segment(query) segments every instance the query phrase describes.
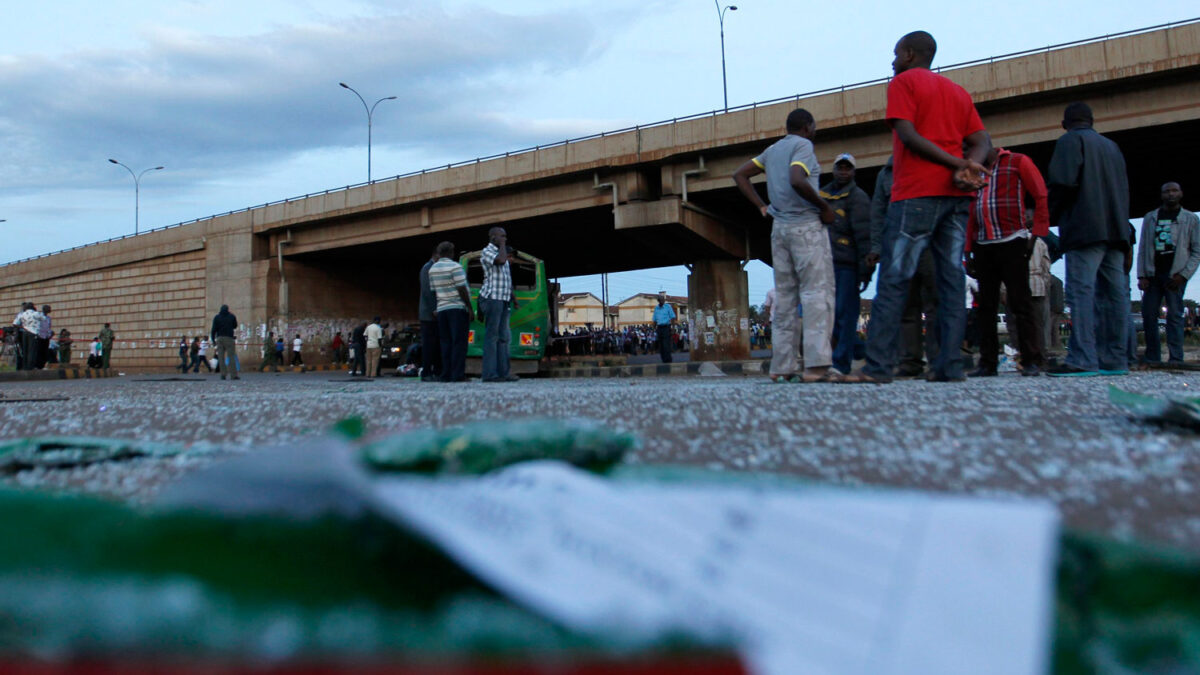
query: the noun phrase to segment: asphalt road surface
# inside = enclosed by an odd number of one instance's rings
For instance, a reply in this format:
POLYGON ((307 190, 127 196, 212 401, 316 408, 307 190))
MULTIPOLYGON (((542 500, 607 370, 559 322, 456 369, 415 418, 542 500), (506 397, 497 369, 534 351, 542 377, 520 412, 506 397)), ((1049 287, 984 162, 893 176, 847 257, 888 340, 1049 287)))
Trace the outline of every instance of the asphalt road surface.
POLYGON ((371 383, 333 373, 245 375, 239 382, 221 381, 214 376, 137 376, 107 379, 0 384, 6 398, 68 396, 66 401, 0 403, 0 440, 32 435, 93 435, 185 444, 190 451, 171 459, 141 459, 73 469, 29 470, 0 478, 12 484, 77 490, 141 501, 181 474, 230 456, 324 431, 344 416, 363 415, 372 434, 490 419, 586 417, 638 434, 643 442, 628 462, 679 463, 723 471, 780 472, 847 487, 886 486, 956 493, 1051 500, 1060 506, 1066 525, 1126 539, 1168 543, 1200 553, 1200 434, 1132 419, 1107 401, 1108 385, 1151 394, 1200 391, 1200 373, 1149 372, 1114 378, 1022 378, 1014 374, 953 384, 899 381, 891 385, 773 385, 763 377, 722 377, 523 380, 514 384, 423 384, 412 379, 382 378, 371 383))

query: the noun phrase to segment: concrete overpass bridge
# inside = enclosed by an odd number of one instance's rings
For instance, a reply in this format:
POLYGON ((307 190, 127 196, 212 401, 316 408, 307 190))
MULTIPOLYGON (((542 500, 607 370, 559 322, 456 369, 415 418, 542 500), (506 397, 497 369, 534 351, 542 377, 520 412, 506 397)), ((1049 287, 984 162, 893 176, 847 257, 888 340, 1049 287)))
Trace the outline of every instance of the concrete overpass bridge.
MULTIPOLYGON (((127 353, 115 352, 116 363, 137 366, 173 364, 174 352, 157 346, 176 335, 201 333, 219 304, 229 303, 245 324, 239 340, 251 355, 267 327, 321 341, 360 318, 381 314, 398 323, 416 320, 416 273, 437 241, 450 240, 463 249, 481 248, 491 225, 507 227, 512 245, 545 259, 548 275, 557 277, 685 264, 694 267, 689 283, 690 306, 700 325, 692 336, 714 333, 713 352, 736 356, 747 347, 739 322, 748 315, 743 261, 769 258, 769 226, 741 198, 729 177, 734 168, 780 136, 787 112, 802 105, 818 119, 817 153, 827 170, 838 153, 851 151, 859 161, 859 183, 870 192, 876 172, 890 153, 890 135, 884 121, 887 79, 881 80, 621 130, 278 202, 5 266, 0 301, 14 308, 27 297, 56 305, 56 325, 83 329, 89 336, 105 320, 113 321, 127 353)), ((1200 19, 1186 22, 949 67, 941 71, 970 91, 995 143, 1030 154, 1043 168, 1048 161, 1066 102, 1085 99, 1096 112, 1096 128, 1121 144, 1129 166, 1133 217, 1156 205, 1159 185, 1169 179, 1200 187, 1195 158, 1200 152, 1200 19)), ((701 337, 697 357, 708 351, 701 337)))

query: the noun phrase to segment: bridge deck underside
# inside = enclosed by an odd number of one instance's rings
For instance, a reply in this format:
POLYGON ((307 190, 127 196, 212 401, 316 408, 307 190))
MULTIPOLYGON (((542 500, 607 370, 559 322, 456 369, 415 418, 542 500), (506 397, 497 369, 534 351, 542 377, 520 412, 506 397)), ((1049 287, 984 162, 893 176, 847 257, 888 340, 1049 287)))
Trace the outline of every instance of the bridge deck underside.
MULTIPOLYGON (((504 222, 511 244, 545 260, 549 277, 560 277, 623 271, 693 263, 699 260, 730 258, 728 253, 678 223, 616 230, 611 206, 604 206, 504 222)), ((1200 189, 1200 129, 1200 119, 1105 134, 1121 145, 1129 172, 1132 218, 1139 218, 1158 204, 1160 186, 1168 180, 1180 181, 1185 193, 1185 205, 1195 206, 1200 189)), ((461 250, 475 250, 486 244, 488 225, 454 231, 452 235, 437 232, 294 256, 297 260, 309 260, 327 265, 370 266, 396 270, 402 277, 413 277, 438 241, 449 238, 461 250)), ((693 193, 692 202, 749 237, 751 257, 770 263, 769 226, 732 186, 693 193)), ((1032 157, 1045 173, 1055 143, 1043 142, 1011 147, 1032 157)), ((878 168, 865 168, 858 172, 857 183, 872 194, 878 168)), ((832 175, 825 173, 821 183, 829 181, 832 175)))

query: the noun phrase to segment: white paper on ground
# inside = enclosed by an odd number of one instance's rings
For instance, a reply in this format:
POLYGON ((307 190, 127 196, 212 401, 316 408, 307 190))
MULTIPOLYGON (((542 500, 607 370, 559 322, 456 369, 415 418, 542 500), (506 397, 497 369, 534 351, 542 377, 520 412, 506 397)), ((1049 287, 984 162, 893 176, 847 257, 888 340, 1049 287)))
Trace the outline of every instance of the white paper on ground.
POLYGON ((754 672, 766 675, 806 673, 1040 673, 1046 671, 1058 518, 1053 506, 913 494, 727 485, 608 481, 555 462, 529 462, 480 478, 387 477, 374 483, 378 510, 423 533, 465 567, 515 601, 576 630, 648 641, 668 633, 683 633, 705 640, 732 639, 754 672))

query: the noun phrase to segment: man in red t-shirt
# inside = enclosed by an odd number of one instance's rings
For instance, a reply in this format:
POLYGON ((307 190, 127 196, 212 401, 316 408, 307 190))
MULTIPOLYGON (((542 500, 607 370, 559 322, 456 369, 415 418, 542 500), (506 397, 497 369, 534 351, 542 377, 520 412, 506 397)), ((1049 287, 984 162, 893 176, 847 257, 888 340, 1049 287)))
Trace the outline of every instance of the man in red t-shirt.
POLYGON ((965 330, 963 255, 968 209, 974 191, 984 184, 986 171, 982 164, 992 145, 969 95, 963 88, 930 69, 937 45, 930 34, 920 31, 903 36, 895 46, 894 77, 889 85, 886 118, 893 131, 894 176, 891 199, 885 222, 876 299, 872 303, 866 350, 867 364, 849 381, 890 383, 897 356, 899 322, 919 257, 928 246, 933 250, 938 300, 937 326, 939 351, 930 364, 929 381, 958 381, 965 380, 959 350, 965 330))

